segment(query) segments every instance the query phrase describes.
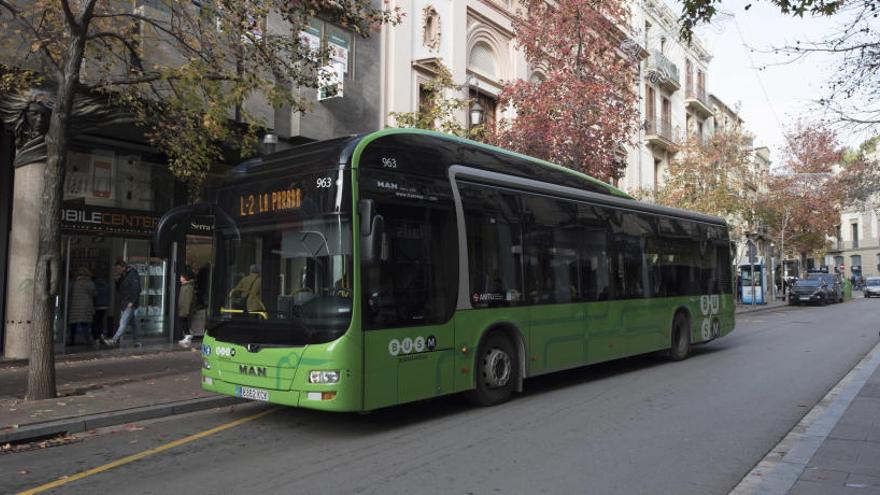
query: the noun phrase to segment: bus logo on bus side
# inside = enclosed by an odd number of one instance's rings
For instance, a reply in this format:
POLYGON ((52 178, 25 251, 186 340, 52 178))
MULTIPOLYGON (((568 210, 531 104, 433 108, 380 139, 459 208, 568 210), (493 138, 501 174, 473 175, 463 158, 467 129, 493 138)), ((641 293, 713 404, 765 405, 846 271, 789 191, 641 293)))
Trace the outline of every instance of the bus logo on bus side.
POLYGON ((392 339, 388 345, 388 351, 391 356, 397 356, 401 354, 406 355, 414 353, 421 353, 426 351, 433 351, 436 347, 436 338, 433 334, 426 337, 418 336, 413 339, 408 337, 401 340, 397 339, 392 339))
POLYGON ((720 336, 720 322, 718 318, 713 316, 718 314, 720 310, 720 295, 702 295, 700 298, 700 307, 703 317, 701 325, 701 334, 702 340, 709 340, 720 336))

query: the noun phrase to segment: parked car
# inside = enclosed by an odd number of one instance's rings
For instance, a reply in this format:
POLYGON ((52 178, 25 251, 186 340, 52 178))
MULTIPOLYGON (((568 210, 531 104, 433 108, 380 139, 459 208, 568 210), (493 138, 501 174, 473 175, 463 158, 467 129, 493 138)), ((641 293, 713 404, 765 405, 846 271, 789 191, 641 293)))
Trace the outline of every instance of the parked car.
POLYGON ((824 305, 828 303, 830 299, 830 292, 826 282, 818 278, 806 278, 797 280, 791 290, 789 296, 789 304, 792 305, 815 303, 814 304, 824 305))
POLYGON ((863 292, 863 296, 867 298, 870 297, 880 296, 880 277, 868 277, 865 281, 863 292))
POLYGON ((827 284, 826 290, 828 302, 836 303, 837 302, 844 302, 844 281, 839 275, 826 273, 809 273, 806 279, 817 279, 827 284))

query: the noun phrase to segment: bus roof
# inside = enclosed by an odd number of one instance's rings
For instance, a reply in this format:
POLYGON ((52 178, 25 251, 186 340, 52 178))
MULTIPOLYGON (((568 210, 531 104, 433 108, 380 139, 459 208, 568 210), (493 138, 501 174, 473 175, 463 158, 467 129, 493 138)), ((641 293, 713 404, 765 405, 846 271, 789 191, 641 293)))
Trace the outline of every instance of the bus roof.
POLYGON ((289 149, 243 162, 232 170, 229 180, 235 182, 253 174, 262 175, 266 173, 276 174, 282 170, 290 171, 291 161, 296 161, 296 172, 318 171, 334 164, 342 167, 355 169, 362 168, 388 169, 381 159, 395 158, 399 172, 447 178, 449 169, 452 165, 461 165, 586 191, 598 198, 605 196, 604 201, 620 207, 636 209, 671 216, 683 217, 714 224, 725 224, 723 219, 690 211, 664 207, 638 201, 624 192, 591 176, 542 160, 500 148, 434 131, 410 128, 390 128, 370 133, 347 136, 300 145, 289 149))

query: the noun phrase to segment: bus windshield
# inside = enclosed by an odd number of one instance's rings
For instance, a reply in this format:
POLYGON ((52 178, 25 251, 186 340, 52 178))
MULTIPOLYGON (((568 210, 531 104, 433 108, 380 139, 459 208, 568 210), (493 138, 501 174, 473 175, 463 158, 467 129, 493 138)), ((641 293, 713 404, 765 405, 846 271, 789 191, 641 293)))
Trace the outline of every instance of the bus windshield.
POLYGON ((290 331, 300 330, 309 332, 344 331, 350 323, 352 303, 351 221, 338 215, 329 215, 324 218, 303 220, 289 223, 240 228, 240 241, 221 231, 218 247, 226 255, 223 266, 218 263, 215 272, 215 291, 214 317, 223 320, 252 320, 256 322, 284 322, 289 324, 290 331))
POLYGON ((219 202, 237 220, 234 227, 219 227, 216 232, 216 264, 214 270, 211 312, 213 323, 211 333, 227 341, 281 345, 296 345, 332 340, 347 330, 351 320, 353 293, 352 229, 349 206, 338 201, 345 196, 336 187, 313 191, 306 188, 312 179, 285 181, 282 186, 266 185, 244 191, 234 190, 222 195, 219 202), (294 191, 282 198, 275 190, 294 191), (253 210, 249 205, 251 197, 255 197, 253 210))

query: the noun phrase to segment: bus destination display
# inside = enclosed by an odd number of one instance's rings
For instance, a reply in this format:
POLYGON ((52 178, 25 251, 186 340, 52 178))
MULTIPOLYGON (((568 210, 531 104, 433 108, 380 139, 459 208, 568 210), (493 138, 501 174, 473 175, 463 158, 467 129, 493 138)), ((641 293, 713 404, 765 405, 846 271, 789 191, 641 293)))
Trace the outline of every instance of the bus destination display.
POLYGON ((302 202, 301 193, 301 189, 297 188, 286 189, 266 192, 243 194, 239 195, 239 216, 244 217, 260 215, 270 213, 300 209, 302 202))

